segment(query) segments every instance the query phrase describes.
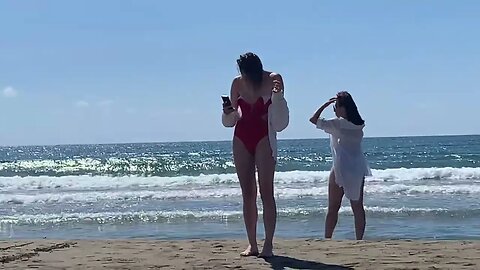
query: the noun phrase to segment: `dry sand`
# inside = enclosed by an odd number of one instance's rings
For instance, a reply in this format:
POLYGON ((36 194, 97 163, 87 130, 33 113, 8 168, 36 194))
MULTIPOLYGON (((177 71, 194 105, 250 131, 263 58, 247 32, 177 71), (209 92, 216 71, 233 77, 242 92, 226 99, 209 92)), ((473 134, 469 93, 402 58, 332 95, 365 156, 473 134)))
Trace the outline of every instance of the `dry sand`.
POLYGON ((238 254, 246 246, 246 242, 241 240, 196 240, 174 241, 142 240, 99 240, 89 241, 85 240, 75 241, 53 240, 11 241, 0 241, 0 269, 480 269, 480 241, 409 241, 402 240, 380 241, 331 241, 307 239, 285 240, 277 239, 275 250, 277 256, 269 259, 263 259, 254 257, 242 258, 238 254))

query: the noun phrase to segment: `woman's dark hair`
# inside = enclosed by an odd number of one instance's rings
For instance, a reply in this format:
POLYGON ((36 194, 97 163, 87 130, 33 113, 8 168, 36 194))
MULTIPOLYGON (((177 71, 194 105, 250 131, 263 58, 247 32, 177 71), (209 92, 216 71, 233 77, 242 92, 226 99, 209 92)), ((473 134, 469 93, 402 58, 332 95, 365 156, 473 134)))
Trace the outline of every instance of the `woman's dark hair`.
POLYGON ((261 61, 259 57, 255 54, 251 52, 247 52, 247 53, 240 55, 239 59, 237 59, 237 64, 241 74, 244 76, 256 86, 260 86, 262 82, 263 78, 263 66, 261 61))
POLYGON ((351 122, 356 125, 363 125, 365 122, 362 118, 359 113, 356 105, 352 97, 348 92, 344 91, 337 93, 336 107, 344 107, 346 112, 347 120, 351 122))

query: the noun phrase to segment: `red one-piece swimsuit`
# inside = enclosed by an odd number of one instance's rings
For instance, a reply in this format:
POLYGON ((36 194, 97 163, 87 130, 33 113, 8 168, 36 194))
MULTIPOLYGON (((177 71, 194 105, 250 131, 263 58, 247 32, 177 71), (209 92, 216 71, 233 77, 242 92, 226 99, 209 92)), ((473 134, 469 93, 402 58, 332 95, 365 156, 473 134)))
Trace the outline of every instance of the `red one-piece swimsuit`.
POLYGON ((271 104, 271 98, 265 103, 263 98, 260 96, 254 104, 250 104, 240 97, 238 100, 238 106, 241 110, 241 118, 237 121, 234 133, 234 136, 241 140, 250 154, 255 155, 255 151, 258 143, 266 136, 268 136, 269 132, 268 121, 268 109, 271 104))

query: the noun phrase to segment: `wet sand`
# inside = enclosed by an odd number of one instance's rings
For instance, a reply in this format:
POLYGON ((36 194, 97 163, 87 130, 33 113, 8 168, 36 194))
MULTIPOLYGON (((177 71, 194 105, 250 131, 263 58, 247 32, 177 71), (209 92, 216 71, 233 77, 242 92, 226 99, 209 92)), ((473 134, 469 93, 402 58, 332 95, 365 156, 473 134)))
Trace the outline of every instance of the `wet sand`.
POLYGON ((0 269, 480 269, 480 241, 419 241, 415 240, 363 241, 331 241, 308 239, 285 240, 277 239, 275 245, 276 256, 268 259, 252 257, 240 257, 239 253, 247 246, 244 240, 191 240, 171 241, 149 240, 74 240, 70 241, 60 240, 32 240, 0 241, 0 269))

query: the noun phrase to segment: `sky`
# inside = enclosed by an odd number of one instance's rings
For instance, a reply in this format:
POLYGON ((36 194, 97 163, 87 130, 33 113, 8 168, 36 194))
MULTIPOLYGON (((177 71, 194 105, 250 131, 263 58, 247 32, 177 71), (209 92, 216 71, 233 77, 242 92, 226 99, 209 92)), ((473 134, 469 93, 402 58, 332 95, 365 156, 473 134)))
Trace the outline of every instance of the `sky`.
MULTIPOLYGON (((429 0, 415 1, 250 1, 161 1, 145 0, 141 1, 93 0, 77 1, 0 1, 0 145, 21 145, 226 140, 232 137, 233 129, 221 126, 221 95, 229 93, 232 80, 238 74, 236 60, 240 54, 251 50, 260 56, 266 70, 282 74, 291 118, 289 128, 278 134, 279 138, 322 138, 327 137, 307 121, 314 111, 339 90, 348 90, 353 96, 366 123, 365 133, 368 137, 463 134, 480 134, 479 114, 480 84, 480 2, 472 0, 456 1, 429 0)), ((328 109, 325 117, 333 116, 332 110, 328 109)))

